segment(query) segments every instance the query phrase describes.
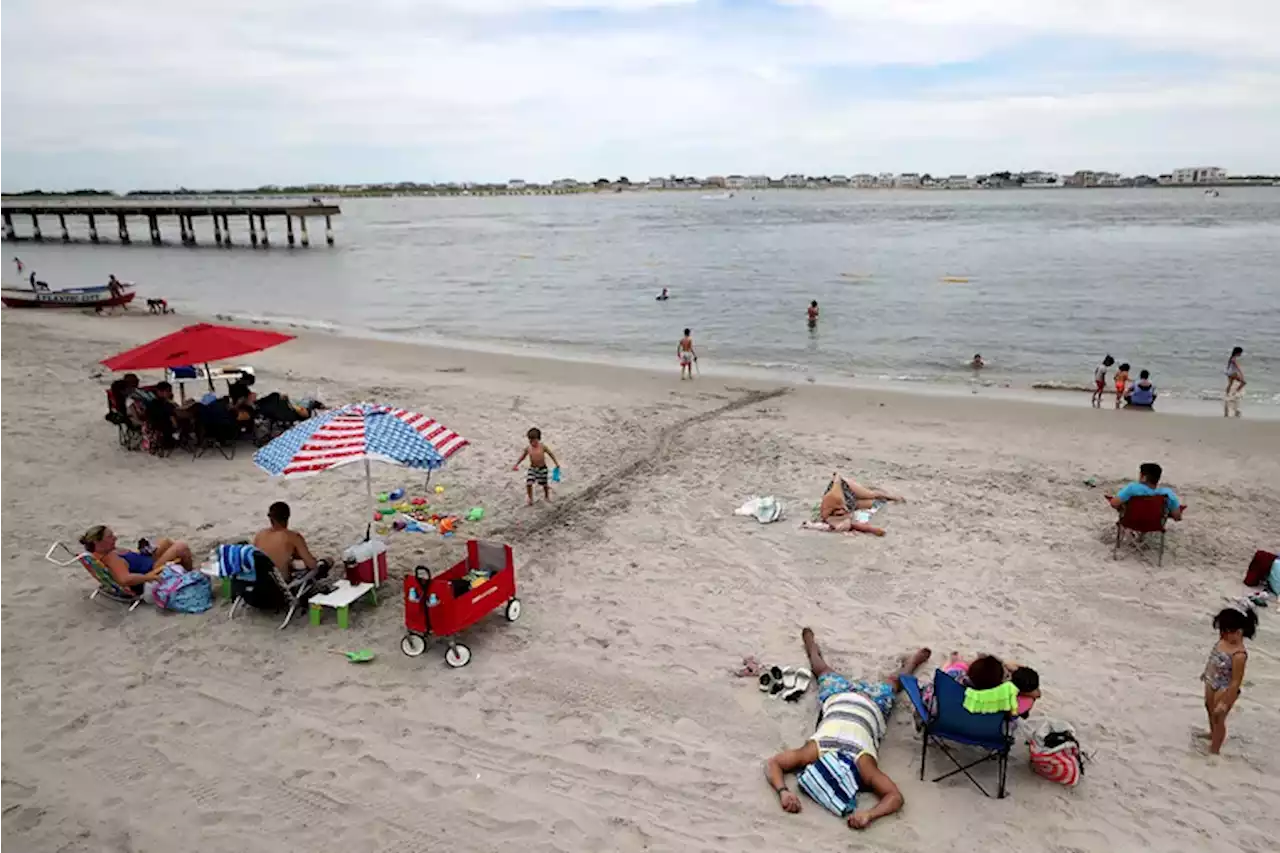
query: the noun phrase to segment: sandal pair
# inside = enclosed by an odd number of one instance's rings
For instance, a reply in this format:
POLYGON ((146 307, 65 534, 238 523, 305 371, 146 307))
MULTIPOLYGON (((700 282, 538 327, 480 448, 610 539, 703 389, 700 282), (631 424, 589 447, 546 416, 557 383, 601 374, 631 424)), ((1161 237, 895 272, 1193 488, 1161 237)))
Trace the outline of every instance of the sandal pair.
POLYGON ((759 676, 759 687, 761 691, 774 696, 779 696, 786 701, 792 702, 796 701, 806 692, 812 681, 813 677, 812 672, 805 668, 773 666, 759 676))

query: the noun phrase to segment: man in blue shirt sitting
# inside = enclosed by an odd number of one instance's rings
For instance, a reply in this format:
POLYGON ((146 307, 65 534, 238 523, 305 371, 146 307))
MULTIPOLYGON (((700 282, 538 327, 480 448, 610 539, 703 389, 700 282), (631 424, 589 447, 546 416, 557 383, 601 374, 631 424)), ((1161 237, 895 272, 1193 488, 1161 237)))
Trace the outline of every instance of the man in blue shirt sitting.
POLYGON ((1140 464, 1138 481, 1129 483, 1108 499, 1111 505, 1119 511, 1123 511, 1125 505, 1131 498, 1157 495, 1164 496, 1169 517, 1174 520, 1181 520, 1185 507, 1168 487, 1158 487, 1162 474, 1162 467, 1158 464, 1149 462, 1140 464))

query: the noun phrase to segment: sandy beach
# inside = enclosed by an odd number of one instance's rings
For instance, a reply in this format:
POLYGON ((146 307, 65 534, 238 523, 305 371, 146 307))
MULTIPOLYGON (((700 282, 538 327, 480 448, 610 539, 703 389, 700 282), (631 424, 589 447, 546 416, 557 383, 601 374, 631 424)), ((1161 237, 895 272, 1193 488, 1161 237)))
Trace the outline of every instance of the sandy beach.
MULTIPOLYGON (((104 417, 104 357, 192 322, 190 318, 3 313, 3 545, 3 844, 15 851, 501 851, 740 851, 793 849, 1115 851, 1270 851, 1280 836, 1280 643, 1275 613, 1265 611, 1223 755, 1210 758, 1194 734, 1206 728, 1199 674, 1215 638, 1209 619, 1234 594, 1254 549, 1280 547, 1280 422, 1075 409, 1017 401, 726 381, 704 357, 697 381, 639 370, 311 334, 240 361, 257 367, 259 387, 340 403, 371 399, 429 413, 472 440, 437 476, 446 510, 488 509, 464 534, 512 544, 524 614, 512 625, 496 614, 466 634, 474 662, 450 671, 438 646, 414 660, 398 651, 404 623, 397 580, 419 562, 441 569, 459 559, 463 540, 401 533, 390 540, 393 579, 379 608, 357 608, 347 635, 328 616, 319 628, 250 612, 229 622, 225 603, 198 617, 86 601, 91 582, 80 567, 57 569, 42 558, 52 540, 71 542, 92 523, 110 524, 125 542, 159 534, 187 539, 197 555, 261 528, 269 502, 284 499, 317 553, 335 556, 363 532, 363 484, 354 470, 283 483, 257 470, 245 445, 233 460, 126 453, 104 417), (1018 745, 1006 800, 986 799, 961 776, 936 784, 918 779, 920 743, 904 700, 892 716, 880 763, 904 791, 906 808, 858 835, 807 799, 802 815, 783 814, 761 772, 765 758, 813 732, 816 691, 794 705, 767 698, 731 671, 750 653, 772 664, 803 664, 799 630, 811 624, 833 665, 854 677, 879 673, 909 648, 990 652, 1035 666, 1044 686, 1037 712, 1073 722, 1093 759, 1079 788, 1064 789, 1032 774, 1018 745), (1162 568, 1129 553, 1112 560, 1113 516, 1101 497, 1134 477, 1142 461, 1157 461, 1189 510, 1171 532, 1162 568), (885 539, 799 530, 834 469, 908 498, 878 513, 885 539), (554 503, 524 507, 523 475, 511 471, 528 427, 538 425, 565 467, 554 503), (782 522, 765 526, 731 513, 751 494, 777 494, 789 507, 782 522), (351 667, 333 650, 373 648, 376 661, 351 667)), ((375 465, 376 487, 420 486, 418 475, 375 465)))

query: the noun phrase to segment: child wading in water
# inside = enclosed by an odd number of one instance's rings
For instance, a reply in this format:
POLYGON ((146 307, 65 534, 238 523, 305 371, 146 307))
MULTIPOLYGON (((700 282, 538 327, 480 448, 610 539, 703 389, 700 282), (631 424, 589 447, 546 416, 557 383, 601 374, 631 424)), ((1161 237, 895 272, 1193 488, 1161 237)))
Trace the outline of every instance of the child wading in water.
POLYGON ((1226 366, 1225 373, 1228 380, 1224 400, 1224 417, 1229 416, 1233 407, 1235 416, 1240 416, 1239 401, 1239 396, 1246 384, 1243 372, 1238 360, 1244 352, 1242 347, 1236 345, 1233 349, 1226 366))
POLYGON ((1209 750, 1211 754, 1219 754, 1227 733, 1225 720, 1239 696, 1248 658, 1243 640, 1254 638, 1258 619, 1255 612, 1226 607, 1213 619, 1213 627, 1219 630, 1220 638, 1210 653, 1201 679, 1204 683, 1205 704, 1209 722, 1209 750))
POLYGON ((1107 354, 1102 361, 1095 369, 1094 379, 1095 381, 1095 389, 1092 396, 1091 403, 1094 408, 1100 408, 1102 399, 1106 386, 1106 379, 1107 369, 1112 366, 1115 362, 1111 355, 1107 354))
POLYGON ((686 327, 683 331, 683 336, 678 344, 677 351, 678 358, 681 368, 681 380, 685 379, 687 370, 687 378, 691 380, 694 378, 694 365, 697 360, 690 329, 686 327))
POLYGON ((541 442, 542 432, 536 427, 530 429, 527 434, 529 442, 512 470, 518 471, 521 462, 528 458, 529 464, 526 480, 527 504, 532 506, 534 486, 539 485, 543 486, 545 500, 551 500, 546 460, 549 456, 558 470, 559 462, 552 450, 541 442))

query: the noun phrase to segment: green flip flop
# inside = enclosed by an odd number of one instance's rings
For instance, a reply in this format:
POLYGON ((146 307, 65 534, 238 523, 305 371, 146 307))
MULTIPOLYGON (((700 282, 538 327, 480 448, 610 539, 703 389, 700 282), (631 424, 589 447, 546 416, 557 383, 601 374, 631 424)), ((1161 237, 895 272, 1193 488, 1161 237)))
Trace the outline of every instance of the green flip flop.
POLYGON ((332 650, 337 654, 344 654, 350 663, 365 663, 374 660, 376 654, 371 650, 365 648, 360 650, 352 651, 332 650))

